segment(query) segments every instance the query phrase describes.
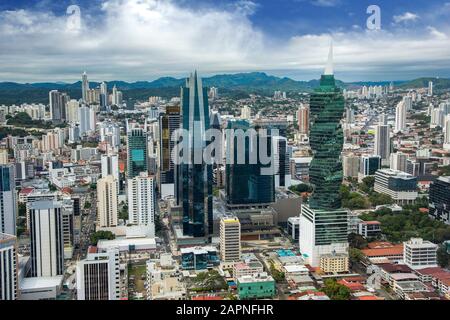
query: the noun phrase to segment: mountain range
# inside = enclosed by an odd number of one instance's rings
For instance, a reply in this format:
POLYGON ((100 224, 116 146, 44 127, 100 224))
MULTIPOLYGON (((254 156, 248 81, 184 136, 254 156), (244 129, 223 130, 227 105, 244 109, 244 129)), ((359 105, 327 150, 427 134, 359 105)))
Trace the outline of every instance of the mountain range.
MULTIPOLYGON (((224 74, 203 78, 203 85, 207 87, 218 87, 220 93, 226 96, 245 96, 251 93, 255 93, 267 95, 272 95, 275 90, 286 91, 303 91, 308 92, 319 86, 319 80, 298 81, 285 77, 277 77, 261 72, 252 72, 250 73, 224 74)), ((18 104, 26 102, 48 103, 48 90, 58 90, 66 92, 73 98, 77 99, 81 98, 81 81, 73 83, 53 83, 49 82, 33 83, 0 82, 0 104, 18 104)), ((107 82, 109 91, 114 85, 123 92, 124 98, 134 100, 146 99, 150 96, 172 97, 179 95, 179 88, 185 83, 185 79, 179 79, 171 77, 164 77, 151 81, 140 81, 136 82, 114 81, 107 82)), ((412 88, 427 87, 429 79, 433 81, 435 89, 445 89, 450 88, 450 79, 428 78, 420 78, 410 81, 395 81, 394 85, 403 88, 412 88)), ((390 81, 370 82, 357 82, 345 83, 337 79, 337 85, 344 88, 356 88, 365 85, 389 85, 390 81)), ((90 82, 90 87, 95 88, 99 86, 99 82, 90 82)))

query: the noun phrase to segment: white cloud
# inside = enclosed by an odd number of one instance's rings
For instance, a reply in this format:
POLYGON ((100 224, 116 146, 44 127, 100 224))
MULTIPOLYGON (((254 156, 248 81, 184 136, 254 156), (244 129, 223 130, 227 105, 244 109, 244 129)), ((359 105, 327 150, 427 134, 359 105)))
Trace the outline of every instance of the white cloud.
POLYGON ((407 22, 411 21, 415 21, 419 19, 420 18, 417 14, 409 12, 405 12, 404 14, 400 15, 395 15, 393 18, 394 22, 398 24, 399 23, 407 22))
POLYGON ((340 4, 340 0, 313 0, 311 3, 314 5, 324 7, 334 7, 339 5, 340 4))
MULTIPOLYGON (((89 16, 82 12, 82 31, 77 35, 66 30, 66 18, 49 13, 33 12, 24 10, 0 12, 0 42, 7 45, 0 46, 0 81, 76 81, 82 71, 87 70, 93 80, 147 80, 166 75, 182 76, 197 68, 203 73, 213 73, 260 70, 274 72, 297 70, 302 79, 319 76, 327 56, 330 34, 300 35, 283 42, 279 39, 272 39, 253 26, 248 17, 252 10, 220 9, 191 9, 179 6, 174 1, 138 0, 106 0, 102 7, 103 16, 89 16)), ((448 70, 450 63, 450 42, 441 40, 450 34, 448 30, 430 28, 425 33, 395 34, 384 31, 372 32, 359 28, 332 34, 335 47, 336 72, 351 78, 370 79, 375 76, 385 77, 395 71, 399 74, 391 76, 399 79, 412 70, 448 70)))

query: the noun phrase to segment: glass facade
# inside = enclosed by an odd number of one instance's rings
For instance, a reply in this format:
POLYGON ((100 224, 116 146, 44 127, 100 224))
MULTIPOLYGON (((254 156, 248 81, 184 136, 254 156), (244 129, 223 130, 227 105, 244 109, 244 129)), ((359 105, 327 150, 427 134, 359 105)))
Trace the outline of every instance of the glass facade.
POLYGON ((450 177, 441 177, 436 180, 430 185, 429 196, 429 213, 431 217, 437 220, 445 222, 446 224, 450 224, 450 177))
POLYGON ((310 199, 310 207, 314 209, 337 209, 341 207, 341 200, 339 191, 343 176, 342 167, 342 163, 340 157, 343 145, 343 131, 340 122, 344 112, 345 104, 344 98, 340 89, 336 87, 335 80, 333 75, 322 75, 320 85, 310 97, 310 107, 312 126, 310 132, 310 145, 314 155, 310 168, 310 181, 314 188, 314 192, 310 199))
MULTIPOLYGON (((260 141, 256 139, 251 140, 250 136, 246 136, 244 146, 245 164, 237 164, 239 154, 238 137, 233 137, 235 141, 227 144, 227 157, 232 157, 234 164, 226 163, 226 187, 227 203, 235 205, 238 204, 257 204, 274 202, 275 194, 274 179, 274 175, 261 175, 261 169, 269 165, 262 165, 259 158, 259 145, 260 141), (258 154, 255 165, 250 163, 250 152, 258 154)), ((228 123, 228 129, 237 130, 243 130, 245 133, 250 127, 249 122, 245 120, 236 120, 228 123)), ((271 139, 267 139, 267 150, 271 151, 271 139)))
POLYGON ((127 149, 128 147, 128 162, 127 166, 128 178, 133 178, 139 175, 140 173, 148 170, 147 165, 147 136, 143 128, 130 128, 127 134, 128 138, 127 149))
POLYGON ((190 162, 179 164, 176 169, 176 179, 175 194, 178 204, 182 205, 183 217, 183 234, 188 236, 197 237, 209 237, 213 232, 212 186, 213 177, 212 164, 206 164, 202 159, 201 163, 196 163, 195 154, 201 152, 206 148, 207 144, 204 134, 210 127, 210 117, 207 92, 206 88, 202 87, 201 80, 195 72, 187 79, 186 86, 181 89, 181 100, 182 128, 189 132, 189 140, 187 144, 190 151, 190 162))

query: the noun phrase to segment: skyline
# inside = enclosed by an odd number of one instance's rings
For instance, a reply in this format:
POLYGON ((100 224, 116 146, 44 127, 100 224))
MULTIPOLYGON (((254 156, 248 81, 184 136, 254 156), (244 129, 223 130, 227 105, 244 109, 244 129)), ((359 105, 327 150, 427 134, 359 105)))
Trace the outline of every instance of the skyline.
POLYGON ((57 82, 68 82, 79 79, 80 72, 87 70, 101 81, 151 81, 162 76, 183 77, 187 70, 198 69, 203 76, 242 72, 263 71, 276 76, 284 76, 297 80, 317 79, 321 71, 331 38, 334 45, 336 69, 340 79, 347 82, 406 80, 422 77, 450 77, 450 48, 449 33, 450 2, 429 1, 421 4, 398 1, 395 5, 383 0, 378 2, 381 12, 381 30, 368 30, 366 26, 368 1, 303 0, 279 1, 276 5, 267 1, 193 1, 121 0, 68 1, 56 4, 50 1, 5 1, 0 6, 0 40, 8 45, 0 49, 0 56, 4 62, 0 75, 0 81, 27 83, 52 81, 57 82), (71 4, 78 4, 81 10, 81 28, 78 33, 67 29, 66 7, 71 4))

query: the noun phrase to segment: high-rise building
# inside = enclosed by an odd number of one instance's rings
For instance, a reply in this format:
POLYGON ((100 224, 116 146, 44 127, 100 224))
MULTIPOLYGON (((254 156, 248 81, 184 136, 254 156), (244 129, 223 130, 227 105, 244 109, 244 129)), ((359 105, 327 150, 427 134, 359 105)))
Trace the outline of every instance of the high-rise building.
POLYGON ((96 117, 95 110, 87 105, 83 105, 78 109, 79 111, 80 135, 85 135, 90 133, 91 132, 95 131, 96 117))
POLYGON ((102 154, 101 159, 101 171, 102 177, 106 177, 110 175, 112 176, 119 182, 120 177, 119 176, 119 159, 117 154, 115 153, 110 153, 106 154, 102 154))
POLYGON ((9 154, 8 149, 0 149, 0 165, 4 165, 9 163, 9 154))
POLYGON ((64 274, 64 245, 63 228, 62 203, 58 201, 44 200, 33 202, 29 204, 30 212, 30 218, 31 252, 30 256, 31 262, 31 277, 52 277, 64 274))
POLYGON ((108 95, 107 84, 104 82, 102 82, 100 86, 100 107, 102 111, 105 110, 108 103, 108 95))
POLYGON ((450 177, 446 176, 438 177, 430 186, 429 193, 429 214, 431 218, 438 220, 450 225, 450 177))
POLYGON ((147 134, 144 129, 138 126, 132 125, 127 123, 127 178, 133 178, 143 172, 148 170, 148 160, 147 162, 148 151, 147 134))
POLYGON ((235 262, 240 261, 241 257, 241 226, 240 222, 238 218, 233 216, 223 216, 220 221, 220 257, 222 262, 235 262))
POLYGON ((300 251, 311 266, 316 267, 323 265, 322 260, 329 259, 329 254, 339 254, 340 260, 344 255, 348 255, 348 211, 341 208, 341 198, 339 192, 343 177, 342 166, 340 159, 343 146, 343 131, 341 125, 341 119, 344 112, 345 104, 342 92, 336 85, 333 73, 333 51, 331 46, 325 71, 321 78, 319 87, 310 95, 310 105, 312 126, 310 132, 310 143, 313 154, 310 170, 310 181, 315 188, 308 204, 302 205, 300 217, 300 251))
POLYGON ((381 157, 378 155, 364 155, 361 157, 360 168, 360 173, 362 177, 371 176, 375 174, 375 172, 381 168, 381 157))
POLYGON ((428 83, 428 94, 429 96, 433 96, 433 83, 434 82, 430 81, 428 83))
POLYGON ((389 162, 390 158, 391 147, 390 130, 389 125, 385 125, 381 124, 382 125, 377 125, 375 128, 375 132, 374 153, 375 155, 379 155, 381 158, 382 162, 387 163, 389 162))
POLYGON ((155 237, 155 213, 156 209, 155 184, 155 179, 153 176, 149 176, 147 172, 141 172, 140 175, 128 180, 128 219, 129 219, 128 223, 145 228, 147 237, 155 237))
POLYGON ((57 90, 53 90, 49 92, 49 102, 50 116, 52 120, 53 121, 57 123, 63 122, 66 121, 67 117, 66 112, 66 105, 70 99, 70 97, 65 93, 60 92, 57 90))
POLYGON ((287 138, 279 136, 273 136, 272 139, 272 156, 274 168, 274 180, 276 188, 289 188, 291 185, 291 177, 289 167, 290 162, 288 149, 287 138))
POLYGON ((115 249, 111 249, 106 252, 97 252, 97 247, 89 247, 86 259, 82 260, 77 263, 76 275, 77 291, 77 300, 120 300, 120 278, 119 255, 119 250, 115 249))
POLYGON ((16 300, 18 296, 19 291, 18 278, 18 269, 17 246, 17 240, 15 236, 7 234, 0 233, 0 301, 7 300, 16 300))
POLYGON ((345 120, 347 124, 353 124, 355 119, 354 115, 354 111, 351 107, 347 107, 345 110, 345 120))
POLYGON ((69 101, 68 100, 66 107, 67 111, 66 114, 67 118, 67 122, 72 123, 74 124, 79 122, 79 101, 77 100, 73 99, 69 101))
POLYGON ((309 107, 304 105, 301 105, 299 109, 297 111, 297 117, 298 127, 299 133, 308 135, 309 134, 309 130, 310 112, 309 107))
POLYGON ((207 164, 201 156, 203 152, 207 145, 206 136, 206 132, 210 127, 210 113, 206 88, 203 88, 201 79, 195 71, 186 81, 186 86, 181 89, 181 95, 182 130, 183 129, 189 132, 189 137, 183 137, 183 143, 189 150, 185 150, 190 157, 190 161, 177 165, 176 170, 176 174, 175 195, 178 203, 182 206, 183 218, 183 234, 195 237, 209 237, 213 232, 212 188, 213 175, 212 168, 212 164, 207 164))
POLYGON ((119 147, 121 142, 120 139, 120 128, 118 124, 113 122, 105 121, 101 123, 100 123, 99 127, 100 139, 101 142, 106 142, 113 148, 117 148, 119 147))
POLYGON ((397 153, 392 153, 390 156, 390 169, 397 170, 401 171, 406 172, 407 168, 407 155, 401 152, 395 152, 397 153))
POLYGON ((165 113, 160 115, 159 122, 159 128, 160 132, 159 139, 159 184, 174 184, 174 164, 172 158, 172 153, 175 143, 172 138, 175 131, 180 128, 180 123, 181 117, 180 110, 180 106, 176 105, 177 106, 167 106, 165 113))
POLYGON ((395 119, 395 133, 402 132, 406 129, 406 114, 407 112, 405 100, 401 100, 398 104, 396 108, 395 119))
POLYGON ((443 130, 444 132, 444 146, 443 144, 444 149, 449 150, 450 150, 450 115, 448 115, 445 117, 443 130))
POLYGON ((12 164, 5 164, 0 166, 0 233, 4 233, 16 236, 17 203, 16 198, 17 197, 15 187, 15 166, 12 164))
POLYGON ((353 154, 349 154, 342 157, 343 161, 343 176, 347 178, 349 177, 354 178, 358 177, 359 170, 360 166, 360 160, 359 156, 353 154))
POLYGON ((241 114, 240 118, 246 120, 252 119, 251 118, 251 108, 248 106, 243 106, 241 109, 241 114))
MULTIPOLYGON (((273 174, 262 174, 262 170, 269 167, 267 165, 263 165, 260 158, 260 148, 258 135, 250 136, 243 141, 238 139, 237 133, 241 131, 246 135, 249 130, 252 130, 248 121, 242 120, 228 121, 228 129, 233 130, 236 134, 235 138, 228 135, 226 145, 227 146, 226 155, 227 159, 233 161, 227 161, 226 166, 226 200, 228 205, 261 204, 269 204, 275 201, 275 182, 273 174), (243 156, 244 163, 239 163, 238 158, 243 156), (252 155, 255 161, 251 161, 252 155)), ((267 140, 269 151, 271 148, 272 138, 267 140)))
POLYGON ((117 226, 118 220, 118 196, 117 181, 112 175, 105 177, 98 180, 97 185, 97 202, 98 200, 97 209, 98 209, 97 213, 98 227, 113 227, 117 226))
POLYGON ((315 189, 313 194, 310 199, 310 207, 314 209, 337 209, 341 207, 341 200, 339 194, 339 189, 343 179, 342 164, 340 157, 343 146, 343 130, 340 122, 344 112, 345 102, 341 90, 336 86, 333 73, 332 56, 332 48, 330 48, 330 54, 328 64, 324 74, 321 78, 319 87, 310 95, 310 113, 312 125, 310 132, 310 145, 313 152, 313 158, 310 168, 310 181, 315 189))
POLYGON ((86 71, 82 74, 82 100, 84 103, 88 103, 88 98, 89 84, 88 77, 86 71))
POLYGON ((117 90, 117 87, 114 85, 112 92, 112 104, 119 107, 120 106, 122 106, 123 100, 123 95, 121 91, 117 90))

